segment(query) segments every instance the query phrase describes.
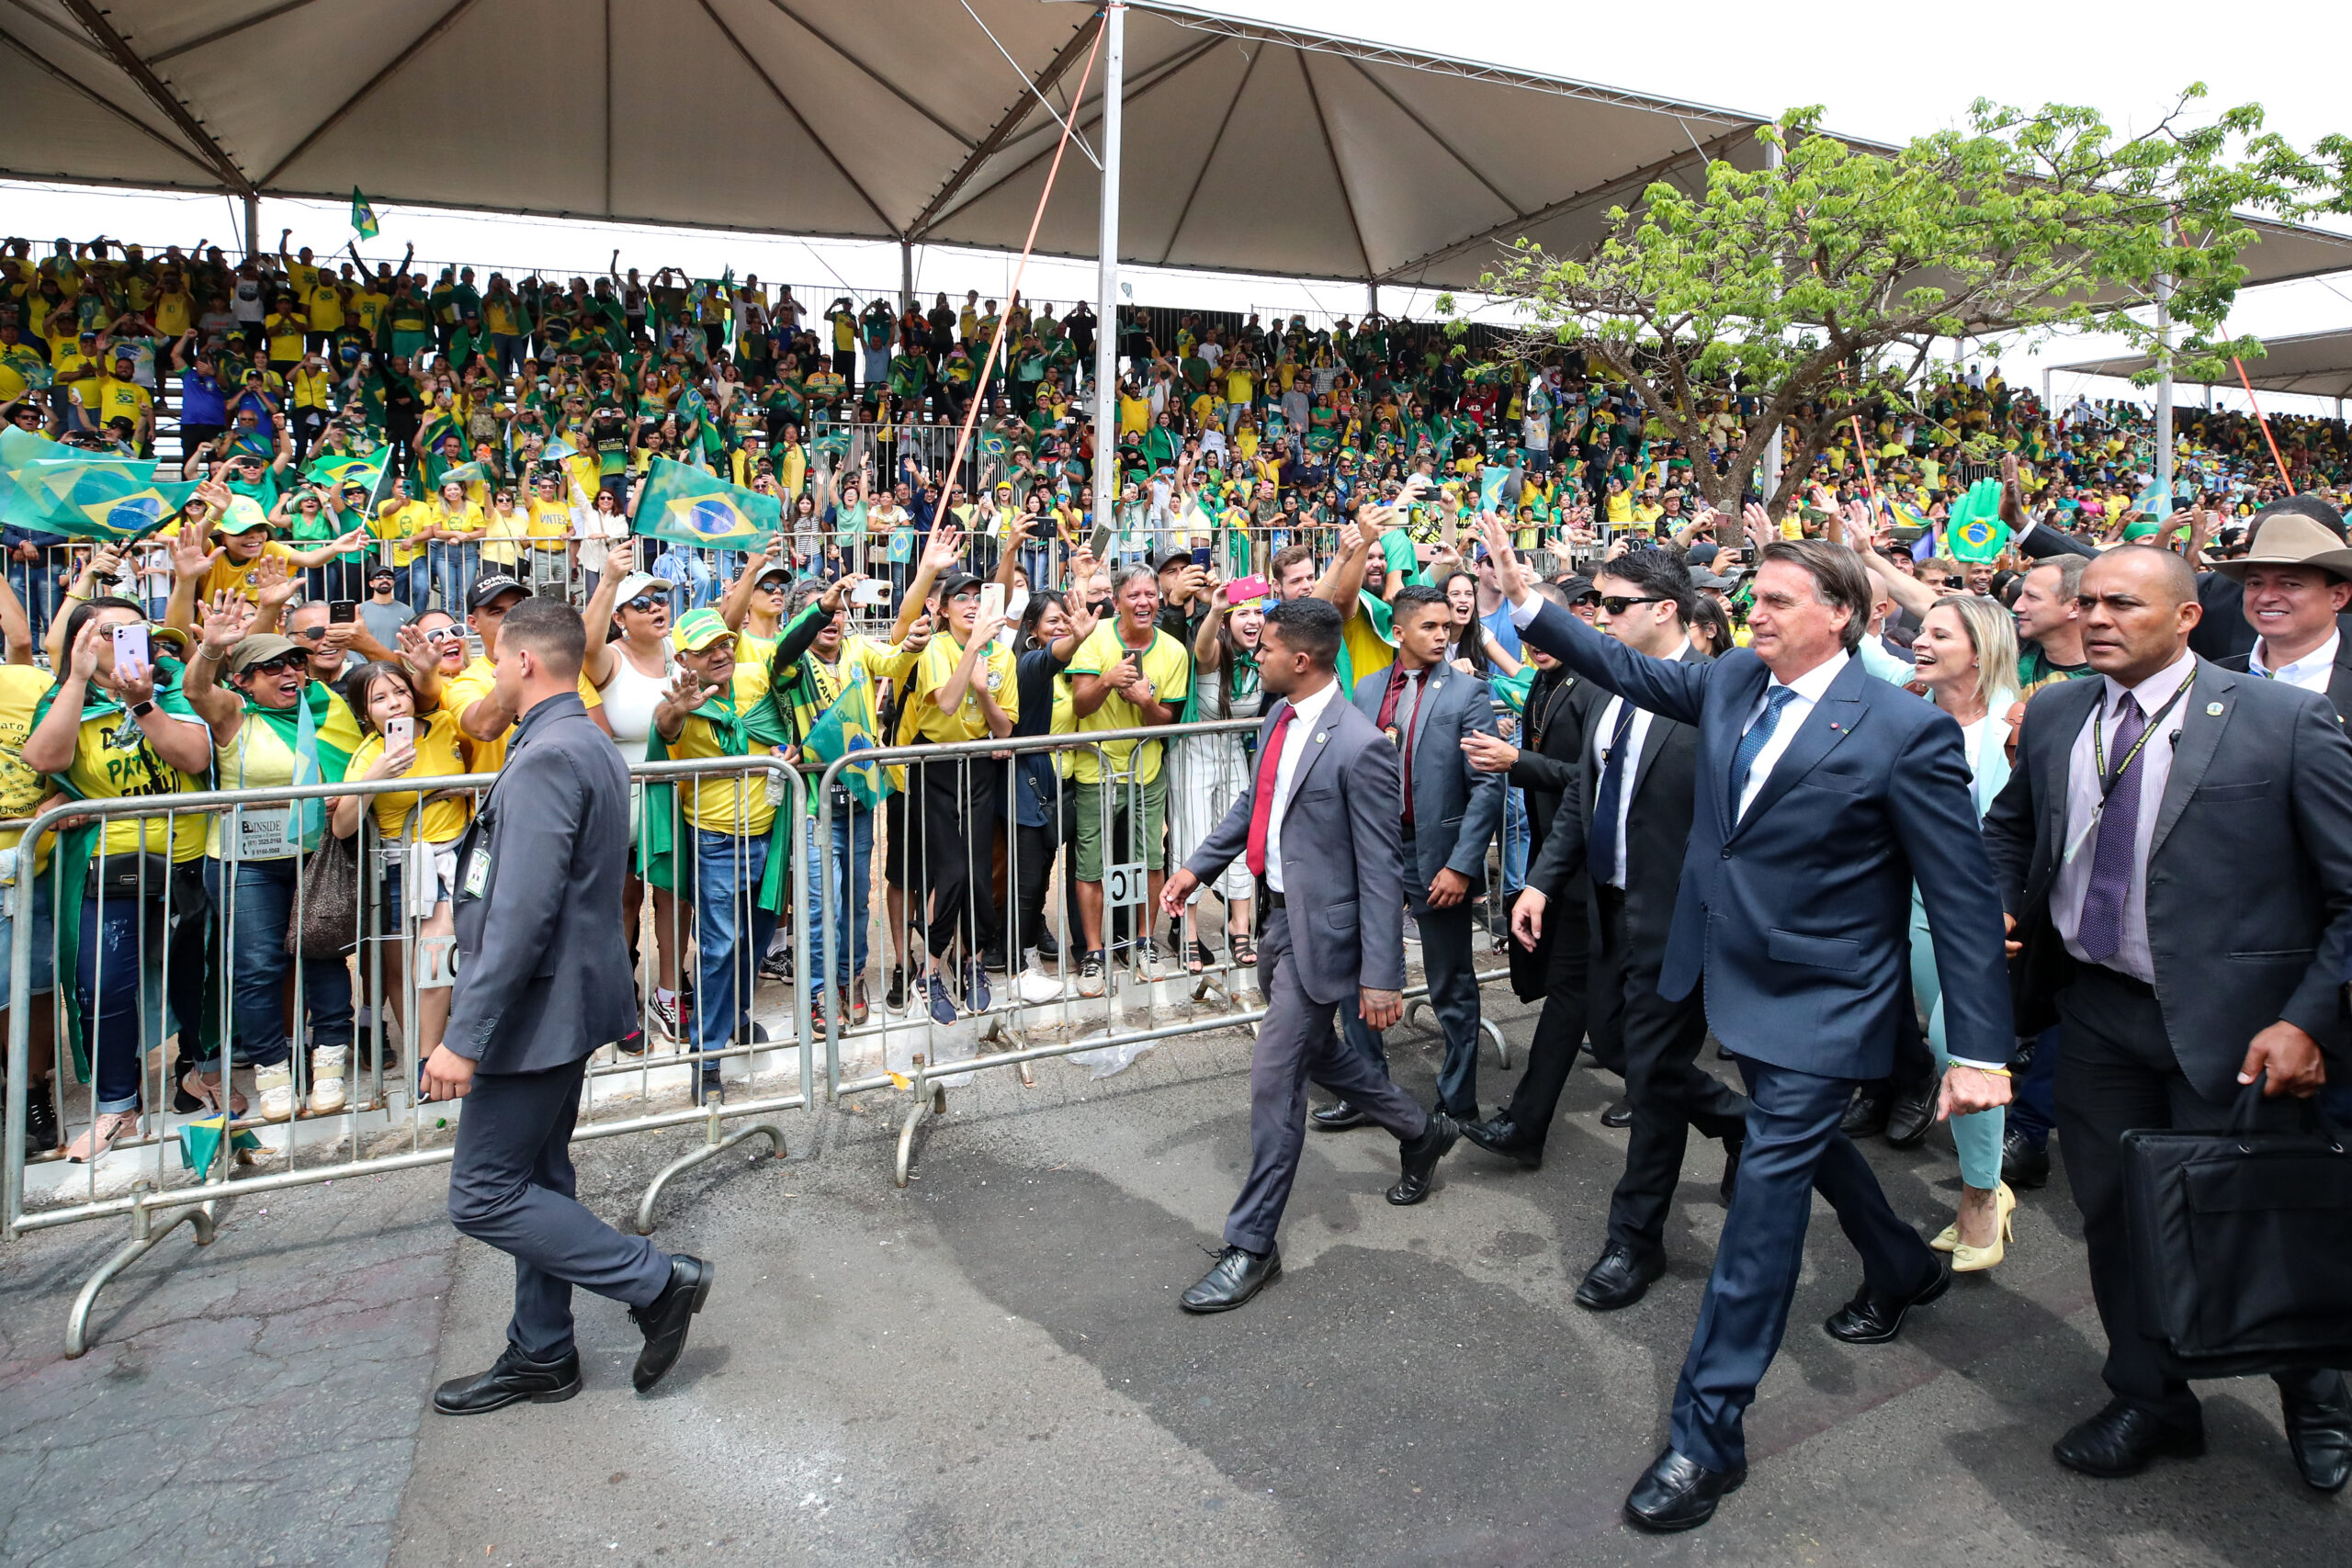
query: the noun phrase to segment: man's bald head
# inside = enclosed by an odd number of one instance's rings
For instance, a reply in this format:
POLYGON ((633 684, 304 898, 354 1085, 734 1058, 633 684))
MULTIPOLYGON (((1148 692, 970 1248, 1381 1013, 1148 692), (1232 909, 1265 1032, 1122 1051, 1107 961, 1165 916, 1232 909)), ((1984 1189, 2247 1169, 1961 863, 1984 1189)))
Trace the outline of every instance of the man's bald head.
POLYGON ((2093 669, 2127 687, 2134 687, 2185 656, 2189 633, 2201 616, 2195 575, 2184 558, 2153 547, 2131 545, 2106 551, 2083 572, 2078 597, 2085 659, 2093 669))
POLYGON ((2132 582, 2147 594, 2160 594, 2168 608, 2198 600, 2196 572, 2182 555, 2152 546, 2132 543, 2104 552, 2085 569, 2083 592, 2095 595, 2098 591, 2090 585, 2093 573, 2098 573, 2100 581, 2115 581, 2105 574, 2119 570, 2128 574, 2123 580, 2132 582))

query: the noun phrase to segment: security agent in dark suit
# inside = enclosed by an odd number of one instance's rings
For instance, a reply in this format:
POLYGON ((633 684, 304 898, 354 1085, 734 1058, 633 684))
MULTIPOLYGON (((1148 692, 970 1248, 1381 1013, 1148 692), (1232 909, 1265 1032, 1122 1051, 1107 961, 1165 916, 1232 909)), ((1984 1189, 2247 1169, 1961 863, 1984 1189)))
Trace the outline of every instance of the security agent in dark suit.
MULTIPOLYGON (((1487 1122, 1464 1125, 1464 1135, 1529 1169, 1540 1168, 1549 1131, 1587 1031, 1590 932, 1589 888, 1580 865, 1569 874, 1534 945, 1513 942, 1508 951, 1513 991, 1522 1002, 1541 1002, 1523 1071, 1508 1102, 1487 1122)), ((1532 830, 1531 866, 1539 866, 1555 832, 1581 836, 1585 827, 1573 800, 1595 696, 1609 697, 1539 649, 1522 649, 1538 672, 1528 688, 1521 745, 1475 732, 1464 737, 1463 748, 1476 767, 1502 773, 1526 792, 1532 830)), ((1598 614, 1598 600, 1589 580, 1577 577, 1565 585, 1538 584, 1538 593, 1585 619, 1598 614)))
MULTIPOLYGON (((1356 684, 1351 701, 1395 747, 1404 773, 1400 840, 1408 874, 1403 893, 1419 934, 1430 1000, 1447 1045, 1437 1080, 1438 1107, 1458 1122, 1477 1119, 1476 1072, 1481 1008, 1472 948, 1472 900, 1484 885, 1486 852, 1499 823, 1504 792, 1501 776, 1475 769, 1463 753, 1463 737, 1472 733, 1498 736, 1490 688, 1484 679, 1457 671, 1444 660, 1452 628, 1450 604, 1437 589, 1418 584, 1403 588, 1391 602, 1397 659, 1390 667, 1356 684)), ((1349 1018, 1342 1026, 1347 1042, 1385 1065, 1384 1042, 1362 1019, 1349 1018)), ((1361 1124, 1367 1118, 1345 1100, 1314 1116, 1317 1125, 1329 1131, 1361 1124)))
POLYGON ((1396 748, 1340 694, 1335 674, 1342 623, 1327 600, 1284 600, 1268 612, 1258 664, 1264 691, 1276 701, 1261 728, 1252 782, 1191 859, 1166 881, 1162 905, 1178 913, 1194 886, 1213 880, 1239 854, 1265 888, 1259 906, 1266 911, 1258 969, 1266 1007, 1254 1048, 1251 1076, 1251 1168, 1227 1221, 1219 1260, 1181 1300, 1185 1311, 1208 1314, 1240 1306, 1281 1272, 1275 1234, 1295 1179, 1306 1127, 1306 1081, 1313 1077, 1398 1138, 1403 1175, 1385 1195, 1391 1204, 1416 1204, 1428 1195, 1435 1165, 1458 1136, 1455 1124, 1442 1112, 1429 1112, 1390 1081, 1378 1059, 1341 1041, 1333 1028, 1333 1009, 1346 1007, 1374 1031, 1394 1025, 1402 1013, 1405 865, 1396 829, 1403 795, 1396 748))
MULTIPOLYGON (((1668 948, 1696 793, 1699 732, 1609 694, 1589 725, 1590 742, 1562 818, 1584 829, 1550 836, 1512 912, 1515 940, 1532 945, 1577 868, 1587 871, 1597 945, 1590 1016, 1595 1044, 1622 1055, 1633 1119, 1624 1170, 1611 1199, 1606 1245, 1577 1287, 1575 1300, 1589 1310, 1610 1311, 1636 1303, 1664 1269, 1664 1230, 1691 1128, 1723 1142, 1726 1153, 1722 1191, 1731 1195, 1746 1127, 1746 1100, 1697 1065, 1708 1027, 1704 999, 1698 988, 1670 1000, 1659 992, 1659 966, 1668 948)), ((1688 634, 1696 594, 1683 564, 1662 551, 1640 548, 1613 558, 1600 568, 1601 614, 1595 627, 1650 658, 1703 664, 1688 634)), ((1503 1153, 1482 1128, 1464 1128, 1471 1139, 1503 1153)))
POLYGON ((1628 1518, 1648 1529, 1681 1529, 1703 1523, 1747 1472, 1741 1418, 1778 1347, 1798 1280, 1813 1191, 1826 1197, 1863 1259, 1865 1284, 1824 1327, 1846 1343, 1882 1343, 1896 1337, 1910 1309, 1938 1298, 1950 1284, 1950 1262, 1893 1213, 1866 1161, 1837 1127, 1857 1081, 1887 1072, 1897 1012, 1912 1006, 1906 971, 1909 888, 1916 879, 1933 927, 1953 1066, 1942 1087, 1944 1109, 1957 1114, 2007 1102, 2012 1032, 1999 939, 1999 901, 1978 829, 1962 732, 1949 716, 1867 675, 1853 656, 1872 610, 1873 590, 1852 553, 1820 542, 1773 542, 1755 576, 1752 645, 1702 664, 1647 658, 1545 604, 1530 592, 1501 520, 1483 521, 1525 641, 1546 648, 1591 681, 1699 731, 1692 822, 1657 993, 1670 1001, 1690 996, 1704 977, 1706 1014, 1747 1079, 1750 1104, 1739 1179, 1674 1403, 1670 1442, 1625 1500, 1628 1518))
POLYGON ((456 922, 459 965, 444 1040, 422 1066, 429 1099, 467 1098, 454 1152, 447 1211, 458 1230, 513 1255, 516 1262, 515 1308, 505 1350, 485 1373, 443 1383, 432 1402, 445 1415, 481 1414, 515 1402, 568 1400, 582 1385, 569 1298, 575 1285, 628 1303, 646 1339, 632 1381, 643 1393, 673 1366, 712 1282, 712 1266, 687 1255, 667 1256, 641 1237, 622 1235, 578 1202, 569 1147, 588 1055, 638 1028, 620 903, 630 835, 628 773, 609 739, 587 716, 576 692, 586 637, 580 612, 555 600, 529 599, 512 609, 500 630, 498 700, 522 716, 497 782, 458 848, 456 922))
MULTIPOLYGON (((2352 745, 2324 699, 2290 683, 2228 672, 2193 654, 2189 635, 2200 615, 2193 572, 2178 555, 2135 544, 2106 552, 2081 581, 2086 654, 2101 675, 2038 693, 2025 710, 2015 772, 1985 818, 1984 833, 2015 926, 2018 1020, 2038 1029, 2054 1013, 2065 1034, 2055 1089, 2068 1177, 2084 1222, 2094 1294, 2109 1345, 2103 1374, 2113 1399, 2053 1446, 2062 1465, 2100 1477, 2133 1474, 2158 1456, 2202 1453, 2199 1401, 2154 1340, 2145 1336, 2124 1220, 2120 1140, 2132 1128, 2222 1129, 2242 1086, 2262 1075, 2267 1096, 2307 1096, 2352 1068, 2343 985, 2352 950, 2352 745)), ((2277 1374, 2291 1449, 2306 1483, 2332 1493, 2352 1474, 2352 1404, 2341 1372, 2303 1368, 2277 1374)), ((2292 1120, 2276 1100, 2264 1111, 2292 1120)))

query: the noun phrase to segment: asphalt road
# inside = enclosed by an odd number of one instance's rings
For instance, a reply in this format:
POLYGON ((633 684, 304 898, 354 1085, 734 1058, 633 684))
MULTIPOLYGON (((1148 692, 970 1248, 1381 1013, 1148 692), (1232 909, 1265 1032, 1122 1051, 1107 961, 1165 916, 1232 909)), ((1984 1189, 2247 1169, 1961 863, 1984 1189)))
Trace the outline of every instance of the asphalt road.
MULTIPOLYGON (((2122 1483, 2093 1483, 2053 1466, 2050 1440, 2100 1402, 2100 1338, 2063 1177, 2020 1209, 2010 1260, 1917 1315, 1895 1346, 1851 1349, 1818 1328, 1857 1282, 1852 1255, 1820 1206, 1787 1343, 1748 1420, 1753 1477, 1704 1531, 1657 1540, 1620 1523, 1623 1493, 1655 1452, 1723 1213, 1714 1148, 1694 1147, 1669 1235, 1670 1272, 1635 1309, 1596 1317, 1568 1300, 1595 1253, 1623 1140, 1596 1122, 1614 1080, 1578 1071, 1544 1169, 1527 1174, 1464 1145, 1422 1208, 1389 1209, 1394 1143, 1374 1130, 1312 1137, 1283 1237, 1285 1276, 1242 1312, 1202 1321, 1180 1314, 1174 1298, 1204 1269, 1246 1158, 1246 1040, 1174 1041, 1111 1079, 1046 1063, 1034 1089, 990 1073, 922 1134, 917 1180, 902 1192, 888 1181, 898 1097, 786 1119, 788 1159, 725 1158, 682 1179, 663 1201, 662 1243, 716 1259, 718 1285, 677 1371, 650 1398, 627 1384, 638 1337, 618 1306, 581 1299, 588 1389, 573 1401, 457 1422, 425 1413, 432 1383, 481 1367, 498 1349, 511 1279, 504 1259, 447 1230, 437 1170, 345 1182, 240 1202, 209 1249, 176 1232, 105 1296, 91 1354, 62 1359, 62 1324, 75 1289, 120 1236, 86 1226, 0 1247, 0 1560, 13 1564, 907 1563, 1543 1563, 2327 1565, 2352 1563, 2352 1501, 2310 1496, 2293 1475, 2267 1380, 2207 1388, 2208 1456, 2122 1483)), ((1943 1224, 1958 1186, 1946 1138, 1916 1151, 1871 1150, 1896 1208, 1926 1230, 1943 1224)), ((617 1218, 657 1168, 695 1136, 584 1147, 582 1196, 617 1218)), ((1401 1080, 1427 1097, 1435 1058, 1404 1033, 1393 1052, 1401 1080)), ((1508 1089, 1487 1057, 1482 1098, 1508 1089)))

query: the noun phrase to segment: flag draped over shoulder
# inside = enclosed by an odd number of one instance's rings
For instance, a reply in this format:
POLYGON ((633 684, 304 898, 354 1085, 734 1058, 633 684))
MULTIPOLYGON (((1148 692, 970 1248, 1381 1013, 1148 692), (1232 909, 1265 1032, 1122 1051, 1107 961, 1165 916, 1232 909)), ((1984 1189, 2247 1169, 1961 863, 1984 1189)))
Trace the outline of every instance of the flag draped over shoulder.
POLYGON ((196 490, 196 482, 156 481, 153 460, 95 456, 14 427, 0 432, 0 521, 31 531, 74 538, 129 540, 153 533, 176 514, 196 490))
POLYGON ((633 526, 637 533, 691 547, 757 550, 781 527, 782 516, 779 499, 727 483, 685 464, 657 457, 650 468, 633 526))
MULTIPOLYGON (((295 785, 343 782, 350 758, 364 739, 347 705, 326 684, 314 681, 304 688, 303 700, 289 709, 276 709, 247 700, 243 708, 248 720, 266 724, 296 757, 295 785)), ((318 847, 324 821, 324 801, 311 799, 300 802, 301 823, 300 843, 305 852, 318 847)))
POLYGON ((2001 485, 1997 480, 1986 479, 1976 481, 1953 507, 1946 521, 1946 537, 1954 560, 1986 563, 1997 559, 2007 547, 2011 532, 1999 516, 2001 485))
MULTIPOLYGON (((680 807, 675 782, 650 781, 645 786, 640 831, 635 852, 637 875, 654 886, 681 890, 677 863, 680 807)), ((738 711, 731 692, 713 698, 689 716, 686 722, 707 721, 720 730, 728 755, 751 757, 754 746, 769 750, 791 744, 790 728, 776 707, 772 690, 747 710, 738 711)), ((770 852, 756 897, 761 908, 780 911, 789 896, 789 863, 797 820, 789 811, 776 810, 769 832, 770 852)), ((670 761, 670 748, 656 726, 649 730, 645 761, 656 762, 670 761)), ((684 852, 695 852, 690 836, 684 852)))
POLYGON ((362 239, 372 239, 379 233, 379 228, 375 209, 356 185, 352 193, 351 224, 362 239))

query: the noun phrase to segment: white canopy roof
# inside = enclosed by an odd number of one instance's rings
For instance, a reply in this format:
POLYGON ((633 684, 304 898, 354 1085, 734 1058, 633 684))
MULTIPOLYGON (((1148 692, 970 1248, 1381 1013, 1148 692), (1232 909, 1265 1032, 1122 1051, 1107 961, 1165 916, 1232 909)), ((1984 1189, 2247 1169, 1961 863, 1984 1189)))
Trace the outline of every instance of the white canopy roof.
MULTIPOLYGON (((2246 378, 2257 390, 2334 398, 2352 397, 2352 329, 2266 339, 2264 357, 2244 362, 2246 378)), ((2053 367, 2057 372, 2125 378, 2154 367, 2153 356, 2141 355, 2096 360, 2053 367)), ((2233 374, 2213 379, 2211 384, 2225 387, 2238 384, 2233 374)))
MULTIPOLYGON (((10 0, 0 11, 0 174, 17 177, 344 198, 356 186, 378 202, 1018 250, 1099 21, 1091 6, 1021 0, 10 0), (1054 99, 1046 113, 1023 74, 1054 99)), ((1569 251, 1593 238, 1608 208, 1660 177, 1691 179, 1706 156, 1759 164, 1753 115, 1140 0, 1126 25, 1121 251, 1131 264, 1472 288, 1503 244, 1521 235, 1569 251)), ((1096 174, 1074 146, 1037 242, 1043 254, 1095 254, 1096 174)), ((2262 282, 2352 266, 2352 240, 2268 225, 2250 263, 2262 282)), ((1100 62, 1076 119, 1090 144, 1099 119, 1100 62)))

